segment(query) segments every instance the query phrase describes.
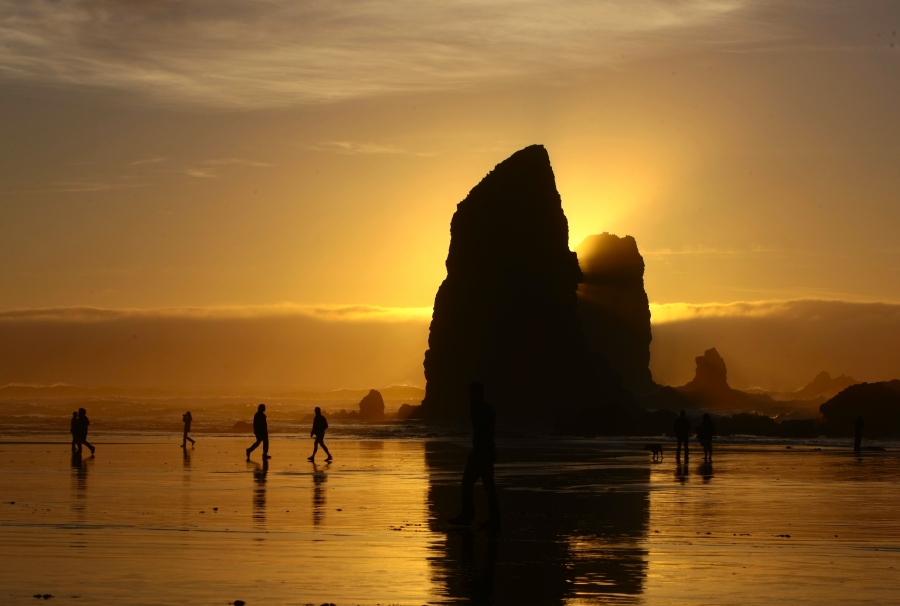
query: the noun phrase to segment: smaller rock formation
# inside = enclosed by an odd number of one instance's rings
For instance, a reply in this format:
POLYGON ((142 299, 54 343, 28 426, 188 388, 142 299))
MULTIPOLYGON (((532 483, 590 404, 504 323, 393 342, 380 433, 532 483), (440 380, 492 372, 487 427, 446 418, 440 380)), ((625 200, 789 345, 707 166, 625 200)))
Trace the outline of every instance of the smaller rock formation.
POLYGON ((366 421, 380 421, 384 419, 384 411, 385 405, 381 393, 373 389, 359 402, 359 419, 366 421))
POLYGON ((579 265, 584 277, 578 288, 578 304, 579 318, 592 350, 602 354, 607 358, 621 379, 624 386, 637 396, 653 392, 659 387, 653 382, 650 370, 651 318, 648 298, 643 284, 644 262, 634 238, 630 236, 620 237, 607 233, 587 237, 576 249, 579 265))
POLYGON ((674 389, 684 397, 688 406, 715 411, 744 412, 773 410, 774 401, 769 395, 744 392, 730 387, 727 381, 727 368, 724 360, 714 347, 696 358, 696 369, 694 378, 686 384, 674 389))
POLYGON ((714 347, 705 351, 703 355, 695 358, 696 364, 695 377, 688 383, 681 387, 681 391, 712 394, 718 392, 727 392, 732 390, 727 382, 727 369, 724 360, 714 347))

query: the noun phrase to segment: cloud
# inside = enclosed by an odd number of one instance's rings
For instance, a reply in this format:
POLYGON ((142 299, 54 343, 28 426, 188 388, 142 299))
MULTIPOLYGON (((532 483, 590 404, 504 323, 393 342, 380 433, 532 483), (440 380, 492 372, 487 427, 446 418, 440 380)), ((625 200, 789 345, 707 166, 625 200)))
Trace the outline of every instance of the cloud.
POLYGON ((217 159, 204 160, 203 164, 217 166, 236 165, 254 167, 271 167, 273 164, 257 161, 239 158, 221 158, 217 159))
POLYGON ((155 164, 165 162, 169 158, 161 157, 155 157, 153 158, 149 158, 136 160, 130 163, 133 166, 137 166, 151 164, 155 164))
POLYGON ((195 168, 188 168, 183 171, 186 175, 197 178, 210 179, 218 177, 218 174, 211 170, 195 168))
POLYGON ((434 155, 429 153, 412 151, 391 145, 386 145, 368 142, 330 141, 332 142, 323 142, 308 148, 317 151, 330 151, 343 154, 352 155, 403 155, 426 156, 434 155))
POLYGON ((89 307, 42 308, 4 311, 0 313, 0 322, 98 322, 128 320, 169 319, 200 320, 230 320, 254 318, 273 318, 300 317, 328 321, 359 322, 430 322, 433 309, 429 307, 389 307, 366 305, 302 305, 286 303, 273 305, 245 306, 185 307, 139 309, 112 309, 89 307))
POLYGON ((253 307, 185 308, 116 310, 81 307, 7 311, 0 314, 0 385, 14 383, 46 385, 58 383, 85 386, 149 387, 178 390, 218 390, 223 393, 241 389, 300 389, 323 390, 402 384, 424 385, 422 362, 427 343, 430 309, 365 306, 302 306, 289 304, 253 307))
MULTIPOLYGON (((606 65, 621 61, 621 56, 666 47, 668 35, 716 24, 745 6, 740 0, 614 0, 603 2, 531 0, 458 0, 454 2, 421 2, 417 0, 257 0, 218 0, 122 2, 118 0, 0 0, 0 78, 60 85, 100 87, 136 93, 157 102, 225 108, 274 107, 348 99, 395 92, 457 89, 476 83, 606 65)), ((710 29, 723 40, 734 41, 736 34, 710 29)))
POLYGON ((726 361, 730 385, 740 388, 759 387, 776 390, 790 390, 800 388, 821 371, 848 374, 861 381, 875 381, 900 378, 900 304, 812 300, 792 300, 693 305, 682 303, 650 306, 653 317, 651 352, 651 368, 655 380, 670 385, 684 384, 694 375, 694 357, 715 346, 726 361))

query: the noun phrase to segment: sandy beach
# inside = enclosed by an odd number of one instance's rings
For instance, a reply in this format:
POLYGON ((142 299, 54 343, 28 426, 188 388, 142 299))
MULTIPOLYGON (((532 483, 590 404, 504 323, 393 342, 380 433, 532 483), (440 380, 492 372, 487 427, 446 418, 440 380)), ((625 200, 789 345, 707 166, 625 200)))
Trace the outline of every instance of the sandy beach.
POLYGON ((443 520, 457 513, 460 474, 466 453, 465 442, 335 439, 333 464, 308 464, 310 441, 273 438, 271 463, 243 460, 247 439, 200 437, 196 448, 181 451, 178 441, 146 436, 109 441, 98 438, 96 458, 71 459, 67 444, 34 438, 0 443, 0 538, 5 547, 0 575, 0 603, 31 604, 35 594, 52 594, 54 604, 224 604, 239 600, 253 604, 599 604, 887 604, 896 599, 896 572, 900 565, 900 519, 895 512, 900 493, 900 456, 891 452, 855 456, 839 448, 731 445, 720 448, 713 465, 703 465, 701 456, 679 468, 670 452, 657 464, 636 444, 583 440, 501 441, 498 477, 505 524, 501 533, 450 529, 443 520))

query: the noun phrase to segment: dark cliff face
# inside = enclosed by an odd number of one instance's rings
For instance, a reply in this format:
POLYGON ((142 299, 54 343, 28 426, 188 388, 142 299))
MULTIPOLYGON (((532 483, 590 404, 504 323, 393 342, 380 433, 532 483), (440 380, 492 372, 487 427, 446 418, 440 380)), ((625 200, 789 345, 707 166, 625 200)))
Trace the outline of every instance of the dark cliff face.
POLYGON ((582 276, 575 253, 568 249, 568 227, 547 152, 542 146, 532 146, 515 153, 486 176, 458 206, 451 223, 451 240, 447 263, 447 277, 437 292, 424 367, 427 386, 419 417, 459 421, 468 412, 467 385, 474 379, 485 383, 487 399, 496 407, 501 422, 544 420, 547 425, 558 427, 584 414, 596 418, 621 412, 615 404, 628 405, 631 401, 606 359, 591 352, 578 318, 576 291, 582 276))
POLYGON ((587 237, 576 249, 583 279, 578 288, 578 307, 580 319, 591 349, 604 355, 613 366, 626 388, 638 395, 654 392, 658 387, 653 381, 649 368, 651 333, 649 301, 643 283, 644 263, 634 238, 630 236, 620 237, 607 233, 587 237))

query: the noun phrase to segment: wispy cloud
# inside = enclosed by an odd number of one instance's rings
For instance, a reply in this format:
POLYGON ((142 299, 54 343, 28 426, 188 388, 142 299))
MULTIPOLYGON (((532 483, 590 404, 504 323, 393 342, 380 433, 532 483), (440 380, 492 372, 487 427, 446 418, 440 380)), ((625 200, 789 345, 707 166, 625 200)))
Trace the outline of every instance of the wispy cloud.
POLYGON ((206 165, 219 166, 236 165, 254 167, 269 167, 273 164, 240 158, 220 158, 218 159, 210 159, 203 162, 206 165))
POLYGON ((309 147, 308 149, 319 151, 328 151, 350 155, 399 155, 430 156, 434 154, 425 152, 408 150, 398 146, 366 142, 332 141, 328 142, 323 142, 309 147))
POLYGON ((856 315, 885 315, 900 319, 900 304, 880 302, 864 302, 840 300, 810 299, 790 300, 744 301, 726 303, 708 303, 698 304, 684 303, 650 304, 651 315, 653 324, 660 324, 685 321, 718 318, 752 318, 775 317, 811 320, 820 317, 825 309, 829 314, 856 315))
POLYGON ((146 184, 138 183, 132 183, 121 181, 74 180, 72 181, 60 181, 52 182, 43 187, 39 187, 34 189, 13 191, 9 193, 64 193, 97 192, 131 188, 144 187, 146 184))
MULTIPOLYGON (((215 0, 131 2, 116 0, 0 0, 0 78, 79 86, 105 87, 136 93, 159 102, 230 108, 274 107, 339 100, 402 91, 448 90, 477 83, 617 63, 624 52, 632 55, 665 48, 667 35, 713 25, 744 7, 746 0, 611 0, 599 3, 576 0, 458 0, 454 2, 423 2, 416 0, 308 0, 300 3, 293 0, 215 0)), ((724 40, 735 41, 735 32, 709 28, 724 40)))
POLYGON ((131 162, 131 166, 136 166, 156 164, 163 162, 169 159, 165 157, 155 157, 153 158, 149 158, 136 160, 131 162))
POLYGON ((771 247, 753 247, 741 249, 731 248, 724 248, 705 246, 693 246, 677 249, 664 248, 655 250, 642 251, 642 255, 645 259, 649 258, 654 259, 662 259, 668 257, 695 256, 726 257, 733 257, 752 256, 768 254, 776 254, 785 252, 783 249, 771 247))
POLYGON ((194 168, 188 168, 183 171, 186 175, 197 178, 208 179, 216 178, 219 176, 214 171, 206 169, 194 168))
POLYGON ((45 322, 61 321, 70 322, 80 321, 85 322, 143 318, 180 318, 200 320, 205 319, 232 319, 301 316, 325 321, 346 322, 430 322, 432 311, 431 307, 389 307, 360 304, 356 305, 305 305, 285 303, 270 305, 248 306, 183 307, 140 309, 112 309, 89 307, 69 307, 14 310, 0 312, 0 322, 40 321, 45 322))

